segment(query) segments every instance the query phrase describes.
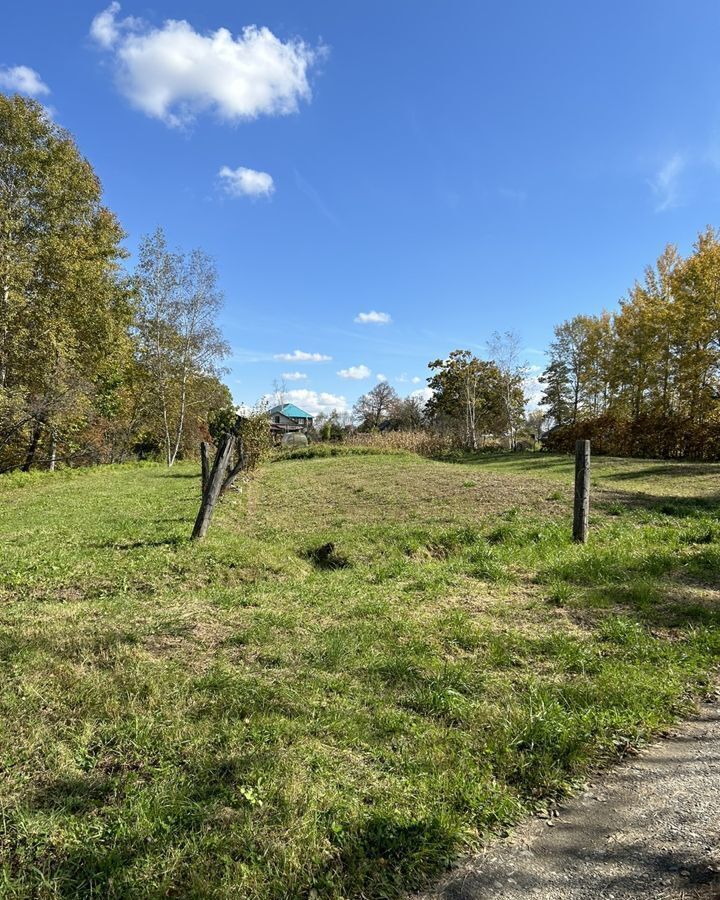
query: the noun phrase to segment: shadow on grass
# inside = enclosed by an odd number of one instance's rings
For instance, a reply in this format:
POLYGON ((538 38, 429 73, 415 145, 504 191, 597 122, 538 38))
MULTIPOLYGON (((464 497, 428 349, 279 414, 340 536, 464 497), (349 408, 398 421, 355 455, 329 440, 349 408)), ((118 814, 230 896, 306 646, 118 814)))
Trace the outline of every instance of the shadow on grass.
POLYGON ((330 542, 317 547, 302 551, 299 555, 310 562, 316 568, 322 570, 333 570, 347 568, 351 565, 349 561, 344 555, 337 553, 334 543, 330 542))
POLYGON ((426 881, 428 872, 441 872, 452 860, 457 852, 458 832, 446 819, 435 817, 408 822, 396 819, 388 815, 373 815, 364 822, 338 836, 339 860, 331 865, 343 872, 343 882, 362 889, 362 896, 379 897, 404 896, 408 889, 417 889, 426 881))
POLYGON ((606 473, 600 472, 597 477, 618 481, 644 480, 654 478, 693 477, 715 475, 720 475, 720 464, 698 463, 670 462, 666 463, 660 463, 650 466, 643 466, 636 469, 620 473, 616 472, 606 473))
POLYGON ((667 583, 648 593, 642 585, 603 586, 592 590, 588 598, 592 607, 610 607, 614 609, 621 608, 624 614, 649 627, 676 630, 701 626, 707 628, 716 629, 720 628, 720 604, 709 599, 700 602, 692 593, 683 594, 683 585, 667 583))
POLYGON ((85 814, 104 806, 114 793, 115 789, 112 779, 92 775, 76 776, 59 777, 45 783, 34 792, 30 800, 30 806, 33 810, 51 812, 62 812, 74 815, 85 814))
POLYGON ((504 465, 510 469, 521 469, 529 471, 537 471, 537 469, 564 468, 571 472, 573 461, 569 455, 552 454, 537 452, 528 453, 492 450, 472 452, 459 450, 438 453, 431 458, 439 462, 482 465, 504 465))
POLYGON ((152 540, 153 539, 123 542, 112 540, 108 540, 92 544, 93 547, 99 549, 110 549, 120 551, 130 551, 143 548, 150 548, 170 546, 177 547, 189 543, 189 537, 181 536, 172 536, 167 538, 152 540))
POLYGON ((678 535, 682 550, 676 544, 648 545, 640 551, 631 544, 627 549, 589 545, 579 553, 562 557, 538 573, 538 581, 551 585, 549 599, 558 605, 580 610, 591 619, 600 619, 609 612, 622 614, 645 627, 678 630, 702 627, 720 631, 720 532, 704 527, 695 532, 689 530, 678 535))
POLYGON ((663 495, 644 492, 640 493, 618 490, 602 490, 595 500, 594 505, 603 510, 616 513, 622 510, 641 510, 666 516, 680 518, 689 518, 703 516, 720 517, 720 495, 711 495, 700 497, 663 495))

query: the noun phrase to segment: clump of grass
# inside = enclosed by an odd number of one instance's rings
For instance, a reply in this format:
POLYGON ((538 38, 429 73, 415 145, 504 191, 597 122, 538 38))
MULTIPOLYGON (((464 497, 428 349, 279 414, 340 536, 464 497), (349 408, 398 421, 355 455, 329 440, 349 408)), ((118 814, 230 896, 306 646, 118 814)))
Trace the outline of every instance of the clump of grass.
POLYGON ((573 593, 572 585, 564 581, 558 581, 552 583, 548 586, 547 597, 548 602, 556 606, 565 606, 572 599, 573 593))
POLYGON ((603 507, 607 514, 613 516, 622 516, 626 510, 622 503, 618 501, 611 501, 604 504, 603 507))

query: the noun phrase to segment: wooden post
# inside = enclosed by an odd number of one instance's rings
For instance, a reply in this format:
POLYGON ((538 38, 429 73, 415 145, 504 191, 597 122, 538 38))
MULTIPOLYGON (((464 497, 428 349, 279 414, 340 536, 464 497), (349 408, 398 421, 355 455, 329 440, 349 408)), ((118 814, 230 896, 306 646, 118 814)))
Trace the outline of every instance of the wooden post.
POLYGON ((573 525, 573 538, 574 542, 587 543, 588 533, 590 497, 590 440, 576 440, 575 470, 574 512, 573 525))
POLYGON ((221 496, 233 484, 240 472, 244 470, 246 465, 246 461, 242 437, 239 442, 238 453, 238 462, 231 468, 229 470, 221 488, 221 496))
POLYGON ((204 496, 206 490, 209 478, 210 472, 209 447, 207 442, 203 441, 200 445, 201 467, 201 491, 204 496))
POLYGON ((209 527, 214 511, 215 506, 220 495, 229 463, 232 457, 236 439, 235 434, 231 432, 224 436, 217 449, 214 461, 202 499, 201 504, 192 533, 192 539, 198 539, 204 537, 209 527))
POLYGON ((213 463, 202 498, 200 507, 192 533, 192 539, 203 538, 207 532, 213 516, 215 506, 221 494, 229 466, 232 460, 236 442, 244 417, 238 416, 234 425, 230 431, 223 436, 217 448, 213 463))

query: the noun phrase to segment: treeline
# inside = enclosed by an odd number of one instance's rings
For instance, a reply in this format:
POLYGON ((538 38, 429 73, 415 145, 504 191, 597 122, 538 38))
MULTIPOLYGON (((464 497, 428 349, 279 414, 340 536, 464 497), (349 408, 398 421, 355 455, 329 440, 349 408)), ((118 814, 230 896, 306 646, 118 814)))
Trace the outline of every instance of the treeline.
MULTIPOLYGON (((353 417, 360 432, 424 431, 445 437, 452 445, 473 451, 491 446, 533 446, 540 429, 540 416, 526 417, 524 389, 527 371, 520 361, 520 340, 513 332, 495 333, 487 346, 492 359, 480 359, 468 349, 453 350, 446 358, 433 360, 428 364, 431 374, 427 381, 431 396, 426 400, 416 393, 402 399, 388 382, 381 382, 358 400, 353 409, 353 417)), ((338 429, 337 416, 328 423, 322 423, 328 436, 333 436, 333 428, 338 429)))
POLYGON ((635 284, 617 312, 593 316, 578 316, 558 326, 549 352, 550 362, 542 377, 545 392, 542 400, 554 425, 545 439, 549 449, 569 451, 577 438, 591 438, 598 453, 655 457, 720 458, 720 234, 710 227, 697 238, 691 254, 683 258, 674 246, 668 246, 654 266, 647 268, 643 282, 635 284))
POLYGON ((103 204, 100 182, 68 133, 49 120, 42 106, 32 100, 0 94, 0 471, 33 467, 122 461, 131 456, 161 455, 169 465, 208 434, 209 417, 225 415, 232 397, 220 380, 219 364, 227 349, 215 321, 222 301, 212 260, 200 250, 185 253, 169 249, 161 229, 143 241, 135 273, 124 271, 123 232, 114 214, 103 204))

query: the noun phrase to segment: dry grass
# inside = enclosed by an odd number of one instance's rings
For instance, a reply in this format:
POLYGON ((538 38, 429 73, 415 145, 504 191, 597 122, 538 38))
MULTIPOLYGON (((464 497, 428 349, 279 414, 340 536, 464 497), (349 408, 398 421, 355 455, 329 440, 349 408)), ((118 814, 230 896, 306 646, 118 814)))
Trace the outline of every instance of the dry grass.
POLYGON ((455 449, 455 443, 449 435, 444 435, 422 431, 389 431, 384 432, 356 433, 348 436, 344 442, 349 446, 366 447, 382 451, 402 451, 416 453, 422 456, 433 457, 445 452, 455 449))

